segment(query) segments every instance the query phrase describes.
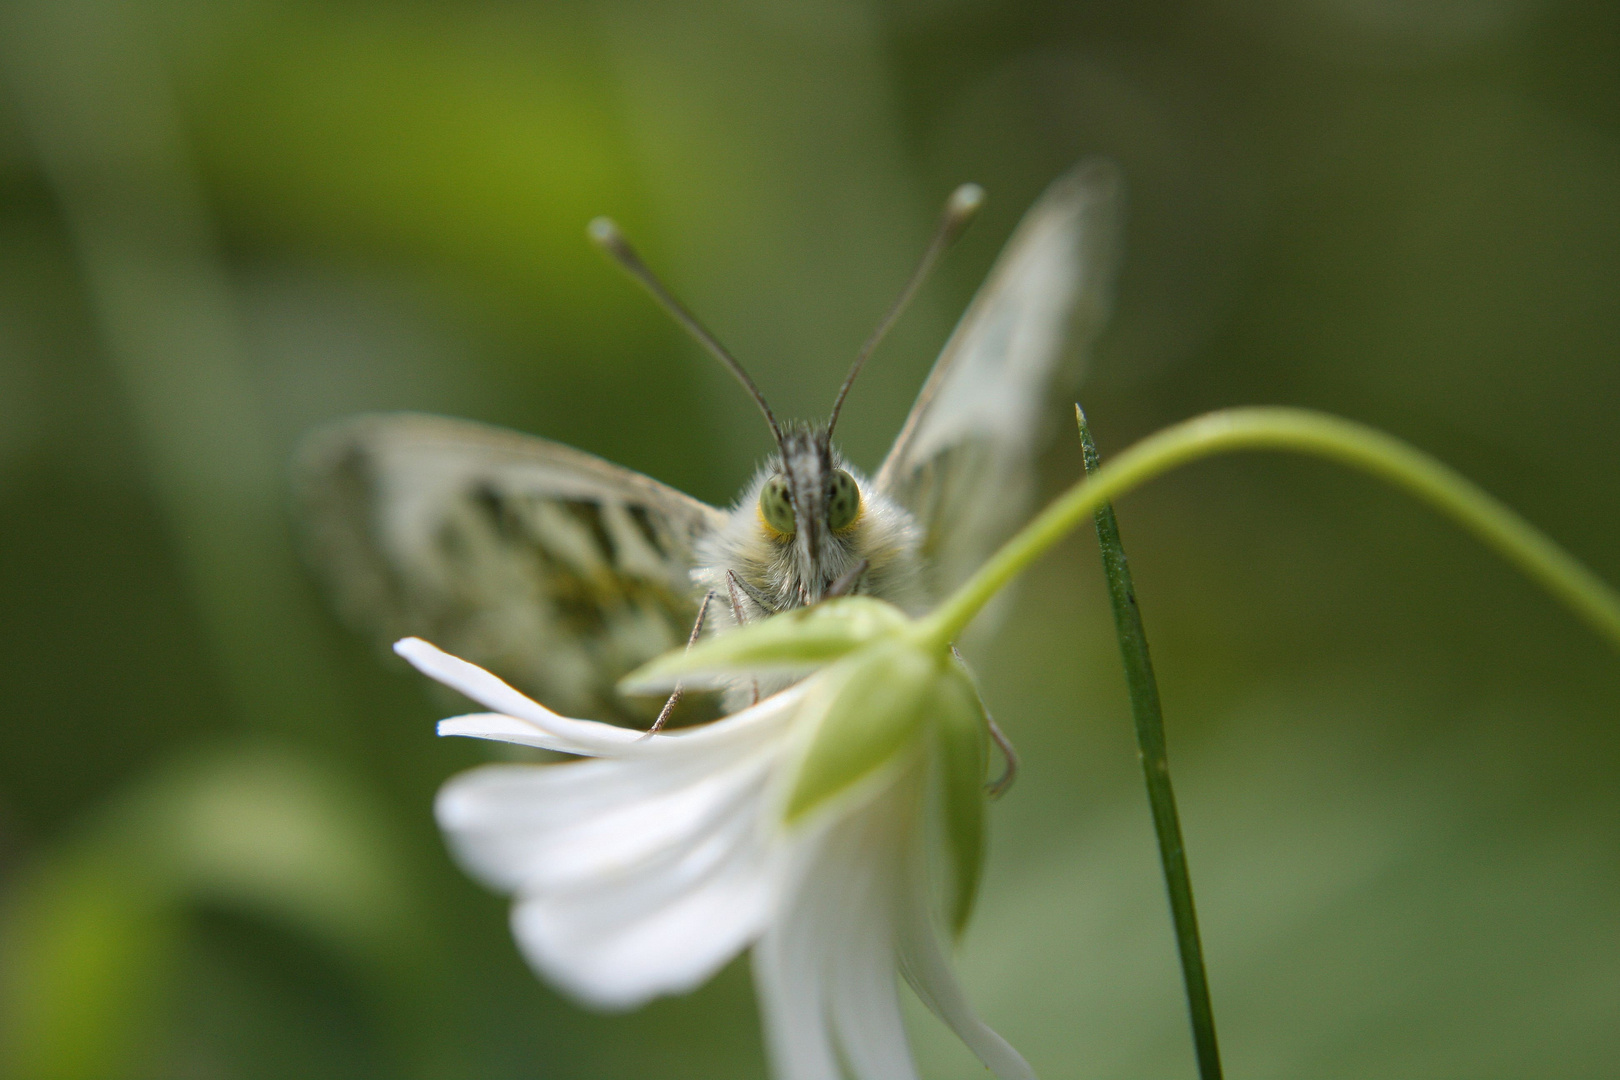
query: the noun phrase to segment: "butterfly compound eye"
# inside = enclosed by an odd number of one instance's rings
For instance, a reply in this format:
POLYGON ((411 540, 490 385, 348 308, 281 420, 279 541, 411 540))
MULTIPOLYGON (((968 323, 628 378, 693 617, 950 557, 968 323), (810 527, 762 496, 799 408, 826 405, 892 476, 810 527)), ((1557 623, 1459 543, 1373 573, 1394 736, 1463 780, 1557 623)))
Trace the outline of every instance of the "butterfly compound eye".
POLYGON ((853 477, 846 471, 839 469, 832 474, 827 506, 829 528, 836 532, 851 526, 859 516, 861 505, 859 488, 853 477))
POLYGON ((784 477, 776 476, 766 482, 759 497, 759 512, 766 525, 778 534, 792 536, 796 530, 796 520, 790 490, 784 477))

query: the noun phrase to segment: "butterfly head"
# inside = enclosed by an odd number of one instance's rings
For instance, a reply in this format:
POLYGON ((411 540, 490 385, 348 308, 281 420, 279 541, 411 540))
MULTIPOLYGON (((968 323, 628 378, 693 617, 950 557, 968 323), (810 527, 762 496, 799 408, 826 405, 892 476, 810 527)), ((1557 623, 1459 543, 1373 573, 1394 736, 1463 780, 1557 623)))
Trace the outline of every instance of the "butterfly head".
POLYGON ((822 598, 832 583, 854 563, 855 535, 864 510, 861 487, 850 472, 841 467, 827 428, 807 425, 786 427, 757 500, 757 519, 766 536, 787 555, 802 595, 799 602, 814 602, 822 598))
POLYGON ((610 219, 598 218, 587 229, 593 240, 652 295, 666 311, 733 374, 758 406, 779 448, 725 528, 699 546, 699 565, 693 569, 694 581, 712 593, 727 594, 739 622, 750 603, 763 615, 813 603, 841 591, 866 592, 905 605, 918 543, 910 516, 879 491, 867 488, 842 466, 831 444, 831 434, 854 379, 936 261, 978 209, 984 193, 972 184, 959 187, 950 197, 923 258, 882 320, 860 349, 839 390, 825 425, 782 425, 743 366, 658 280, 610 219))

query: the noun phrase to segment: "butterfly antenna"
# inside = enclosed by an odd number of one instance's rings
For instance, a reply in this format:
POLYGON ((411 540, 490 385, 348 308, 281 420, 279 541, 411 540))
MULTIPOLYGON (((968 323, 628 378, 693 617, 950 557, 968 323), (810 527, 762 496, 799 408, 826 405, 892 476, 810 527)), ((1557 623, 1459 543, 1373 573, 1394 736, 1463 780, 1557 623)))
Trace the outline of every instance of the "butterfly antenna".
POLYGON ((835 425, 848 392, 864 364, 898 319, 939 259, 966 227, 983 204, 985 194, 980 186, 970 183, 959 186, 949 197, 924 254, 900 293, 859 351, 840 388, 828 422, 829 434, 835 425))
POLYGON ((783 444, 782 431, 774 414, 757 386, 740 363, 654 275, 622 234, 615 222, 606 217, 598 217, 589 223, 587 230, 590 239, 642 285, 663 308, 699 343, 725 366, 739 381, 763 413, 779 447, 783 444))

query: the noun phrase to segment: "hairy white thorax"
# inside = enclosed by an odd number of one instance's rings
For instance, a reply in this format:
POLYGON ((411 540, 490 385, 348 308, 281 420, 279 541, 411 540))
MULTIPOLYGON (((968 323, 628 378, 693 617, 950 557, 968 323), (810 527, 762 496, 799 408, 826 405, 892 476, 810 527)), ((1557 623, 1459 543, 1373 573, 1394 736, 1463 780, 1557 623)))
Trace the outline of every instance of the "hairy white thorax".
POLYGON ((738 608, 746 622, 822 599, 828 587, 865 560, 867 565, 850 592, 877 597, 916 615, 925 600, 920 584, 919 559, 921 535, 910 513, 881 493, 861 474, 840 463, 856 480, 861 500, 860 514, 848 528, 828 532, 812 556, 798 535, 786 538, 772 530, 759 515, 760 492, 772 477, 781 474, 781 459, 775 455, 756 475, 730 510, 725 524, 700 540, 691 579, 700 592, 713 592, 708 619, 713 631, 734 627, 738 608), (727 571, 735 575, 746 588, 732 589, 727 571), (765 597, 773 607, 757 602, 765 597))

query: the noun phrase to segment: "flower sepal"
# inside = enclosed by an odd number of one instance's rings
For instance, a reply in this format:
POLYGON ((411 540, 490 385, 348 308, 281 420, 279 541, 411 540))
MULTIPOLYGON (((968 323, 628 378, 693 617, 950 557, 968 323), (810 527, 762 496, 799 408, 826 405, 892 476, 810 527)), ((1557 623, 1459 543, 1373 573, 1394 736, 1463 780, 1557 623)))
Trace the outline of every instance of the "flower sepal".
POLYGON ((623 693, 635 695, 670 691, 677 683, 694 688, 727 684, 741 675, 766 676, 802 676, 837 661, 862 646, 886 636, 897 636, 913 622, 896 606, 866 596, 850 596, 790 611, 703 639, 687 649, 664 654, 630 673, 618 684, 623 693))
POLYGON ((946 913, 951 930, 958 937, 965 929, 972 913, 983 868, 986 845, 986 812, 988 800, 985 783, 988 755, 988 727, 979 694, 963 664, 952 663, 935 688, 931 712, 936 721, 935 740, 940 807, 950 874, 946 913))
POLYGON ((933 685, 940 675, 940 660, 902 637, 870 645, 817 676, 800 707, 799 722, 809 734, 808 744, 796 768, 784 809, 784 820, 790 825, 890 762, 897 754, 913 745, 933 702, 933 685))

